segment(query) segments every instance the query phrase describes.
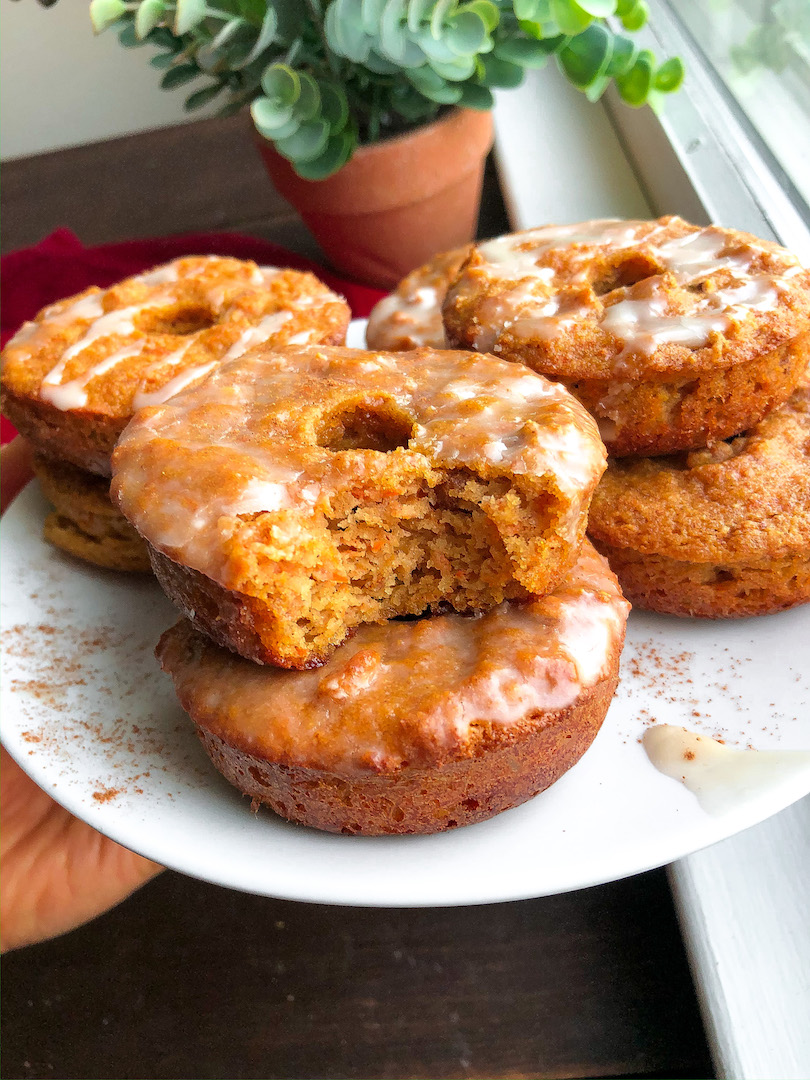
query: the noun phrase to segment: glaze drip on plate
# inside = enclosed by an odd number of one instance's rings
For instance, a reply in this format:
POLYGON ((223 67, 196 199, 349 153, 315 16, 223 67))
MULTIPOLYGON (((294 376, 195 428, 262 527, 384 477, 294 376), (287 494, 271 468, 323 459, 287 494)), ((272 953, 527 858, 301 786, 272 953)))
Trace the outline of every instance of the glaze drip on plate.
POLYGON ((662 773, 680 782, 693 793, 704 810, 711 814, 722 815, 770 790, 782 787, 789 776, 810 777, 810 751, 746 750, 730 747, 710 737, 673 725, 662 724, 648 728, 643 737, 644 748, 652 764, 662 773))

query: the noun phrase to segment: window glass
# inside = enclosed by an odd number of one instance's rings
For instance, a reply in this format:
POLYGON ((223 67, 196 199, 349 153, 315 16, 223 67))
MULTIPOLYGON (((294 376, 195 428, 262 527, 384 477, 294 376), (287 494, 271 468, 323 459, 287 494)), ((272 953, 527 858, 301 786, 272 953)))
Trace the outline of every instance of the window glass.
POLYGON ((669 7, 679 18, 697 47, 712 66, 806 206, 810 206, 810 0, 669 0, 669 7))

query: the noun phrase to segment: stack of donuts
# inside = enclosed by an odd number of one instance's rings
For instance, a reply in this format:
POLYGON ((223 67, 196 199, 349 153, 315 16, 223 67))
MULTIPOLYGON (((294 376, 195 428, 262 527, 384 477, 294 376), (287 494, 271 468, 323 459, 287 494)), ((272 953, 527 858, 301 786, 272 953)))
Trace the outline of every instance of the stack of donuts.
POLYGON ((596 547, 607 556, 628 598, 638 607, 684 616, 727 617, 767 614, 810 601, 810 273, 785 249, 747 234, 714 226, 698 228, 674 216, 652 221, 603 220, 525 231, 441 256, 410 275, 371 315, 367 336, 372 347, 411 348, 416 344, 450 345, 491 352, 563 383, 594 416, 611 457, 591 505, 588 532, 596 547))
POLYGON ((435 832, 482 820, 529 799, 558 779, 587 749, 602 723, 615 689, 628 607, 606 562, 585 538, 589 507, 606 462, 595 420, 567 389, 520 363, 471 349, 354 350, 340 345, 348 316, 345 305, 313 278, 225 260, 224 280, 215 281, 212 261, 190 259, 47 309, 8 346, 3 369, 4 409, 34 444, 50 472, 63 465, 99 478, 100 493, 146 551, 158 581, 184 618, 161 638, 157 652, 215 765, 237 788, 290 820, 332 831, 367 834, 435 832))

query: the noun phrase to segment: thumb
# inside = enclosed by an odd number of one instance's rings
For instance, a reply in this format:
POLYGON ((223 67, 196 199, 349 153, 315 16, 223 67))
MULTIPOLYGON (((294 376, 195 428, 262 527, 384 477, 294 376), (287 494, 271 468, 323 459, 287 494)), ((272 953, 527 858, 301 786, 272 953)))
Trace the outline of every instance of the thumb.
POLYGON ((4 511, 13 499, 33 476, 31 460, 32 456, 31 449, 27 441, 18 436, 11 442, 2 448, 0 455, 0 511, 4 511))

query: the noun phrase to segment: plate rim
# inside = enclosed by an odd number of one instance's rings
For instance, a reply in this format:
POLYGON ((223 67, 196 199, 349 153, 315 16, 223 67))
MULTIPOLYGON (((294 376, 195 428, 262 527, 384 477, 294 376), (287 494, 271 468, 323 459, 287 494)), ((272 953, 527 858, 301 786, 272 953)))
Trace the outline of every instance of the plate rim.
MULTIPOLYGON (((669 836, 653 854, 649 843, 623 851, 607 873, 600 869, 604 860, 596 860, 591 873, 557 871, 549 885, 541 886, 537 875, 526 877, 524 887, 504 886, 479 874, 448 887, 445 881, 436 889, 428 882, 419 895, 395 896, 385 883, 369 894, 367 877, 360 875, 357 887, 344 878, 336 882, 325 875, 322 886, 314 887, 305 874, 297 886, 295 874, 285 873, 259 885, 248 883, 245 873, 229 874, 221 858, 211 867, 201 865, 198 859, 185 857, 185 851, 170 852, 143 833, 142 815, 131 813, 131 803, 125 801, 123 821, 117 814, 105 813, 108 806, 85 801, 73 780, 60 783, 57 765, 49 772, 47 758, 39 758, 22 736, 23 726, 12 719, 4 707, 0 734, 7 751, 22 769, 59 804, 103 834, 126 847, 175 870, 218 885, 260 895, 303 902, 364 907, 426 907, 475 906, 528 899, 591 887, 653 869, 731 837, 774 815, 810 792, 810 775, 787 782, 738 808, 731 818, 707 815, 682 832, 669 836)), ((0 562, 0 580, 3 584, 2 625, 5 630, 10 606, 7 597, 16 587, 9 577, 19 569, 19 564, 38 555, 61 560, 69 558, 51 550, 40 536, 10 564, 7 533, 23 527, 30 538, 32 519, 40 523, 45 502, 35 483, 29 485, 14 501, 3 518, 3 558, 0 562)), ((427 837, 330 837, 330 843, 373 845, 445 844, 466 831, 488 826, 484 823, 427 837)), ((211 781, 238 799, 240 795, 202 758, 211 770, 211 781)), ((7 707, 11 691, 3 679, 2 696, 7 707)), ((315 831, 282 823, 307 835, 315 831)), ((491 821, 521 812, 520 806, 491 821)), ((677 782, 662 776, 661 781, 673 785, 677 782)), ((566 776, 575 775, 577 765, 566 776)))

